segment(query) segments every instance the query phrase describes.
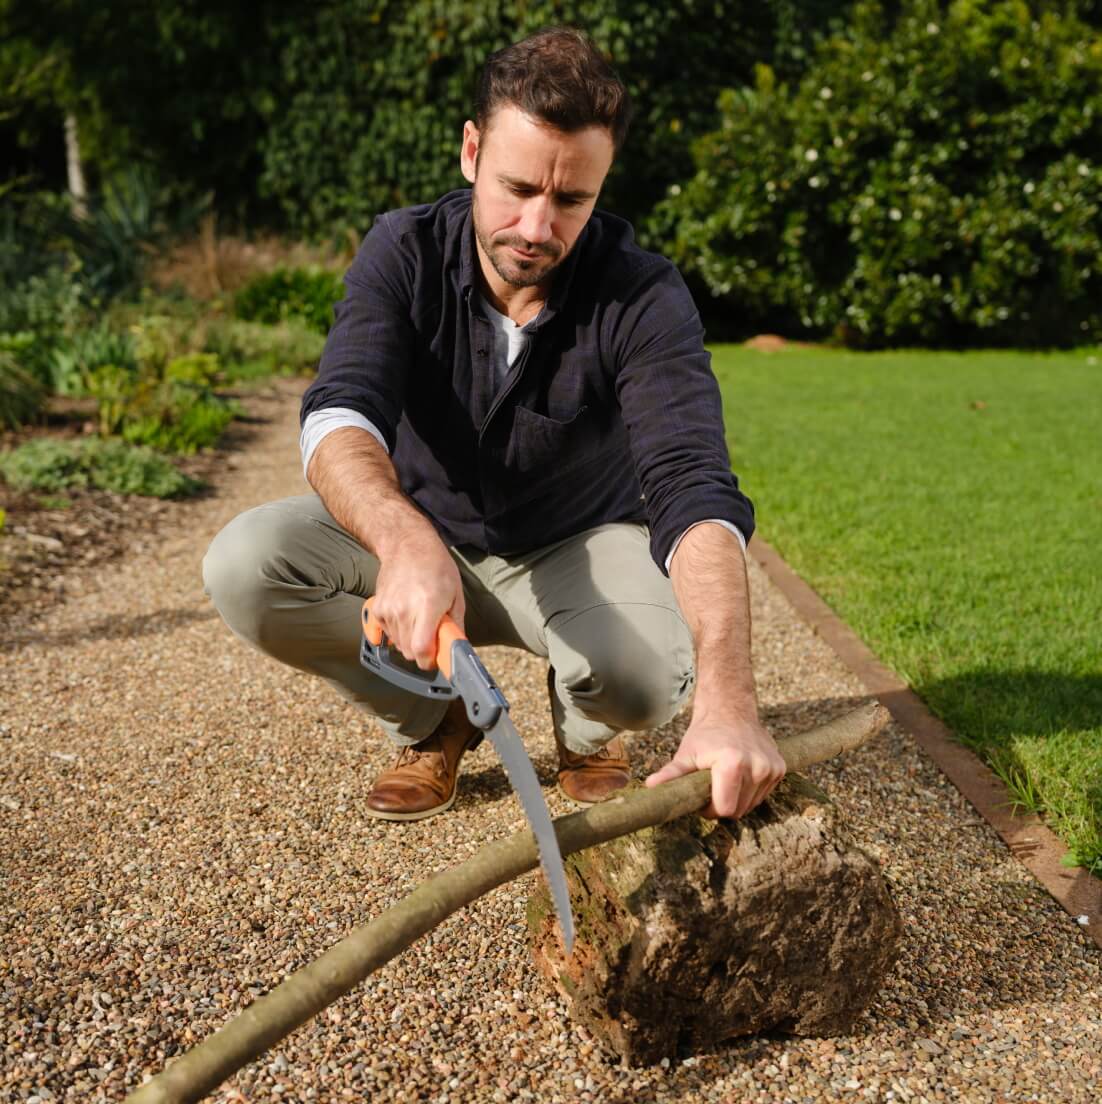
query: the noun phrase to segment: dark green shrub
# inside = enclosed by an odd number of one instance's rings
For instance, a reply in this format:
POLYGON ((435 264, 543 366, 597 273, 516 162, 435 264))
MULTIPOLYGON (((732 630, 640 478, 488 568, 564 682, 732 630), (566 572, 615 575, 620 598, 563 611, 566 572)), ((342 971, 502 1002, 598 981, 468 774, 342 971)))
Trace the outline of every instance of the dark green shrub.
POLYGON ((34 276, 39 276, 51 269, 70 267, 71 257, 66 247, 65 229, 71 218, 71 202, 66 195, 40 190, 24 190, 12 183, 0 190, 0 293, 15 288, 34 276))
POLYGON ((0 476, 15 489, 54 492, 70 488, 93 487, 118 493, 167 498, 194 493, 202 484, 178 471, 167 459, 147 448, 137 447, 123 442, 94 439, 74 441, 41 438, 26 443, 15 450, 0 453, 0 476))
POLYGON ((633 131, 602 195, 601 205, 636 220, 649 211, 669 184, 690 173, 690 139, 715 126, 717 90, 747 80, 755 60, 778 61, 785 72, 800 66, 814 35, 848 6, 823 0, 774 0, 757 6, 731 0, 676 0, 662 5, 649 0, 513 0, 493 5, 474 0, 419 0, 400 5, 361 0, 313 6, 310 18, 298 24, 283 53, 279 111, 273 114, 263 146, 265 168, 262 182, 296 229, 319 234, 350 226, 363 234, 376 214, 392 207, 431 201, 450 189, 464 185, 457 162, 462 124, 470 115, 473 80, 489 53, 549 24, 571 24, 585 29, 614 62, 638 108, 633 131))
POLYGON ((342 280, 337 274, 323 269, 280 268, 254 278, 237 293, 234 302, 234 311, 238 318, 248 321, 272 324, 291 320, 298 321, 320 334, 327 334, 333 320, 333 305, 344 296, 342 280))
POLYGON ((859 4, 851 28, 824 44, 813 66, 795 88, 776 83, 769 69, 760 69, 755 90, 725 93, 721 103, 722 125, 695 147, 696 175, 664 203, 651 227, 682 267, 699 275, 750 326, 766 323, 841 335, 857 343, 1064 344, 1102 339, 1102 36, 1065 12, 1016 0, 961 0, 945 10, 933 0, 908 0, 893 21, 873 2, 859 4))
POLYGON ((14 428, 22 424, 32 421, 42 408, 46 398, 46 390, 38 378, 21 366, 20 355, 34 339, 30 334, 0 334, 0 427, 14 428))

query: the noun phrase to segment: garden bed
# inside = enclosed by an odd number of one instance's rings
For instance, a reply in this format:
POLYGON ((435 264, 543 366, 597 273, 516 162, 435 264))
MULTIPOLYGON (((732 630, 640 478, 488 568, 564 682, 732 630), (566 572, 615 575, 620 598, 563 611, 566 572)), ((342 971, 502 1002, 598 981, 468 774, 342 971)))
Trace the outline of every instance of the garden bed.
MULTIPOLYGON (((0 511, 5 512, 0 532, 0 602, 6 622, 41 611, 65 594, 72 571, 87 571, 127 553, 147 551, 156 541, 163 527, 177 518, 186 501, 75 487, 52 493, 14 490, 0 479, 0 511)), ((247 411, 230 425, 216 447, 172 460, 176 469, 203 485, 192 497, 207 495, 223 472, 237 468, 236 453, 250 441, 257 423, 267 422, 272 404, 292 401, 302 386, 301 380, 277 380, 237 391, 231 397, 240 401, 247 411)), ((71 441, 91 439, 94 430, 95 402, 55 396, 41 424, 0 433, 0 452, 40 439, 71 441)))

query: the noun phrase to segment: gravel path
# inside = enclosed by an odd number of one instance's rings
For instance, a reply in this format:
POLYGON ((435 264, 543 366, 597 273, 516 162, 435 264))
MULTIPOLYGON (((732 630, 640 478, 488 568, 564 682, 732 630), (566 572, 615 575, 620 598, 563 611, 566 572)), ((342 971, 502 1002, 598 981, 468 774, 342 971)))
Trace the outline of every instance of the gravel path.
MULTIPOLYGON (((366 818, 358 806, 373 774, 392 758, 380 735, 322 685, 253 654, 231 636, 203 598, 198 565, 209 539, 224 522, 249 505, 299 491, 294 388, 284 384, 251 402, 265 421, 211 497, 181 507, 181 524, 149 549, 68 581, 66 601, 35 622, 5 628, 0 664, 0 1100, 115 1100, 291 971, 438 870, 523 823, 503 775, 485 746, 469 759, 454 812, 423 824, 395 825, 366 818)), ((1102 956, 904 734, 892 728, 863 750, 813 773, 843 808, 858 842, 881 861, 906 923, 903 954, 887 985, 849 1037, 827 1040, 756 1037, 653 1071, 623 1069, 586 1038, 529 964, 523 913, 530 877, 500 889, 452 919, 213 1096, 218 1101, 762 1101, 1097 1101, 1102 1093, 1102 956)), ((777 732, 800 729, 844 711, 862 697, 859 685, 754 569, 755 660, 765 717, 777 732)), ((544 782, 553 781, 554 753, 540 662, 506 650, 486 650, 544 782)), ((640 776, 672 753, 683 721, 634 738, 633 763, 640 776)), ((544 791, 553 813, 567 811, 550 784, 544 791)))

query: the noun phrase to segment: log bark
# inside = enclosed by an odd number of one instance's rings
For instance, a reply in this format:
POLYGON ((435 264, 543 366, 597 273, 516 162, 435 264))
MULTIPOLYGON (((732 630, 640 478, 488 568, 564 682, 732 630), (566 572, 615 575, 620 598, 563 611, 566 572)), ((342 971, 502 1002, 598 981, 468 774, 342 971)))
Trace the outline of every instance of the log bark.
POLYGON ((565 861, 578 934, 573 956, 564 956, 548 897, 542 886, 530 897, 529 916, 536 965, 567 1001, 572 1016, 629 1065, 646 1065, 707 1050, 728 1039, 769 1029, 817 1037, 846 1033, 880 987, 897 954, 902 924, 878 864, 846 839, 840 815, 825 794, 802 776, 789 774, 768 801, 740 821, 706 821, 695 815, 612 840, 565 861))
MULTIPOLYGON (((462 864, 435 875, 377 918, 359 928, 275 988, 128 1096, 126 1104, 185 1104, 197 1100, 340 997, 455 911, 482 895, 538 865, 537 847, 529 828, 487 845, 462 864)), ((565 856, 649 826, 662 824, 705 807, 710 797, 711 771, 699 771, 651 789, 641 789, 553 821, 561 852, 565 856)), ((821 727, 780 741, 779 747, 790 769, 800 769, 865 743, 881 729, 890 715, 874 702, 821 727)))

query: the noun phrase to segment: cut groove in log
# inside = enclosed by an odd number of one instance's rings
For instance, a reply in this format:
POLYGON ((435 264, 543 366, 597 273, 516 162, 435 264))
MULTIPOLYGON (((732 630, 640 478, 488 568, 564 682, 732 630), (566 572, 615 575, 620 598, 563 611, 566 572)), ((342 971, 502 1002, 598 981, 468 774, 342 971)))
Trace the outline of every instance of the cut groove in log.
MULTIPOLYGON (((538 865, 538 852, 530 829, 487 845, 464 863, 439 873, 368 924, 359 927, 311 963, 303 967, 127 1097, 127 1104, 182 1104, 198 1100, 245 1065, 335 1001, 458 909, 538 865)), ((563 856, 640 829, 664 823, 703 808, 710 799, 711 771, 700 771, 650 789, 637 790, 553 821, 563 856)), ((798 770, 859 746, 876 734, 888 720, 887 710, 873 702, 823 726, 778 742, 789 769, 798 770)))

